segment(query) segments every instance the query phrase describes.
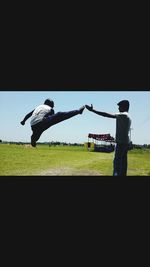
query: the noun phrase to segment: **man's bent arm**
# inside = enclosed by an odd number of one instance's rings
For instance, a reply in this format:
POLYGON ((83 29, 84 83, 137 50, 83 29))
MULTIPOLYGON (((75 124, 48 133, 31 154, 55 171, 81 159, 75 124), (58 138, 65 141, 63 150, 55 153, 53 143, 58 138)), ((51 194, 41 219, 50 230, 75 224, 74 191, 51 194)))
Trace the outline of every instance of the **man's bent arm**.
POLYGON ((21 122, 22 125, 24 125, 26 120, 31 117, 34 111, 35 110, 32 111, 26 115, 22 121, 21 122))

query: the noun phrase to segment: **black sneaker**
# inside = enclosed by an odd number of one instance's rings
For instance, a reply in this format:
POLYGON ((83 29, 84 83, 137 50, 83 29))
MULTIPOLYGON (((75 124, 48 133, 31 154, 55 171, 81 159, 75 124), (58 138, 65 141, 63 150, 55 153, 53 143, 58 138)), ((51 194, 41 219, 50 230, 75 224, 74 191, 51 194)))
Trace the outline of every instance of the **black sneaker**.
POLYGON ((85 109, 85 106, 82 106, 79 110, 79 114, 82 114, 84 109, 85 109))

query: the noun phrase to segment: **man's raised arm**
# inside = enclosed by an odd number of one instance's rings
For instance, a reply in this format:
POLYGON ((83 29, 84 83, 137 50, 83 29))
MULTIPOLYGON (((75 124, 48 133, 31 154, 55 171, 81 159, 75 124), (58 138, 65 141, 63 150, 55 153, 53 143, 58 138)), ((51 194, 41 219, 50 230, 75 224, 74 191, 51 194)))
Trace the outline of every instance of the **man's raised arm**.
POLYGON ((93 106, 91 103, 91 106, 87 105, 85 105, 85 106, 88 110, 93 112, 97 114, 98 115, 111 118, 116 118, 116 115, 114 114, 112 114, 104 112, 98 111, 94 109, 93 110, 93 106))

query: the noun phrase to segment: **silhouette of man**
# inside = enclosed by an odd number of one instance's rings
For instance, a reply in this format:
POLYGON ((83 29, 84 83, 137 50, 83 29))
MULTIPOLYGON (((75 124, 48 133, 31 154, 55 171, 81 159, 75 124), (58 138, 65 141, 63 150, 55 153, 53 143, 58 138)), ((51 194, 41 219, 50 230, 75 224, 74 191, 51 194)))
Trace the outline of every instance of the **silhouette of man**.
POLYGON ((113 176, 126 176, 127 174, 127 157, 128 149, 130 141, 129 135, 131 124, 131 118, 130 118, 128 113, 129 107, 129 101, 127 100, 122 100, 117 104, 119 107, 119 112, 115 114, 112 114, 95 110, 94 108, 93 110, 93 105, 89 106, 90 105, 85 105, 85 106, 88 110, 93 112, 97 114, 98 115, 110 118, 112 118, 116 119, 116 135, 115 142, 116 140, 115 154, 113 164, 113 176))

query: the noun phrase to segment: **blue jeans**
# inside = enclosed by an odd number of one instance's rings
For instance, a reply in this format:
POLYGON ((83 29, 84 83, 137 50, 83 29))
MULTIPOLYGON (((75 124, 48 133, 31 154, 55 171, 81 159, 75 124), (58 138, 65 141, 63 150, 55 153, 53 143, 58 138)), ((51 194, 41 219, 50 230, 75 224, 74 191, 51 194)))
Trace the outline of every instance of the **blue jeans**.
POLYGON ((113 164, 113 176, 126 176, 127 174, 127 158, 128 148, 128 144, 116 144, 115 153, 113 164))
POLYGON ((43 121, 40 122, 35 125, 31 126, 33 133, 31 137, 31 143, 32 141, 34 142, 38 141, 38 140, 43 132, 50 127, 56 124, 61 122, 62 121, 66 120, 74 116, 79 114, 79 110, 72 110, 74 111, 62 112, 57 112, 57 113, 44 118, 43 121))

